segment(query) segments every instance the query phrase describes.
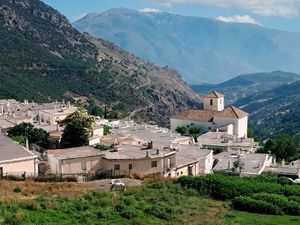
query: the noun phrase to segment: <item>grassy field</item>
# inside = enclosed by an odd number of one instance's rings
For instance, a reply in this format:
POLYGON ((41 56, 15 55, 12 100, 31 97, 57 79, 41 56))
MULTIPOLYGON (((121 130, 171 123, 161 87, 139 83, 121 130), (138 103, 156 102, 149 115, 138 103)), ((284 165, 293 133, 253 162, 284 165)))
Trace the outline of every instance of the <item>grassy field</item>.
POLYGON ((262 215, 236 211, 231 209, 230 202, 213 200, 209 198, 201 197, 196 190, 183 188, 178 184, 157 182, 159 183, 149 183, 140 187, 132 188, 123 193, 115 192, 95 192, 88 189, 83 185, 71 183, 44 183, 0 181, 0 224, 58 224, 62 225, 67 224, 156 224, 242 224, 249 225, 253 224, 257 225, 262 224, 300 224, 300 218, 295 216, 284 216, 262 215), (16 190, 17 186, 20 190, 16 190))

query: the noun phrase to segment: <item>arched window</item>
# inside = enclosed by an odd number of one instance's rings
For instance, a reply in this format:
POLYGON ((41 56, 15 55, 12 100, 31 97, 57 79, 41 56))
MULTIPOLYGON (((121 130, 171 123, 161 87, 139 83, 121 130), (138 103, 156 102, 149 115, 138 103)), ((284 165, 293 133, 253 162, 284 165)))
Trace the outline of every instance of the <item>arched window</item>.
POLYGON ((210 100, 210 105, 213 105, 213 99, 210 100))

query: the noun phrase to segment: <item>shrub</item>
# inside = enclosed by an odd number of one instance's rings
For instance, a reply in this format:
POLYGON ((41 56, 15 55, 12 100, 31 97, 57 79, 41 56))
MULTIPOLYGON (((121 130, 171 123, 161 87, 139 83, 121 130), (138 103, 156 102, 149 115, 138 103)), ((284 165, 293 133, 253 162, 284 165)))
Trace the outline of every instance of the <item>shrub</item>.
POLYGON ((255 178, 247 178, 235 177, 219 174, 212 174, 208 175, 199 177, 181 177, 177 180, 182 186, 186 186, 190 188, 194 188, 198 190, 201 195, 209 195, 217 199, 222 200, 233 199, 239 196, 249 196, 256 193, 272 193, 285 196, 300 196, 300 188, 295 185, 284 185, 278 184, 278 178, 271 178, 261 177, 257 179, 255 178))
POLYGON ((234 209, 242 211, 253 212, 253 213, 270 214, 279 215, 283 214, 283 213, 278 206, 274 206, 273 204, 260 200, 256 200, 249 197, 236 197, 233 201, 233 205, 234 209))
POLYGON ((16 189, 15 187, 13 191, 16 193, 19 193, 23 191, 18 187, 16 187, 16 189))
POLYGON ((172 209, 163 207, 156 206, 152 206, 145 209, 144 212, 149 215, 152 215, 160 219, 167 220, 167 221, 172 220, 174 212, 172 209))
POLYGON ((274 194, 259 193, 253 195, 252 198, 256 200, 262 200, 264 201, 272 204, 279 207, 281 210, 287 214, 292 215, 300 215, 300 204, 297 204, 299 203, 293 201, 289 201, 289 199, 283 196, 278 195, 274 194))

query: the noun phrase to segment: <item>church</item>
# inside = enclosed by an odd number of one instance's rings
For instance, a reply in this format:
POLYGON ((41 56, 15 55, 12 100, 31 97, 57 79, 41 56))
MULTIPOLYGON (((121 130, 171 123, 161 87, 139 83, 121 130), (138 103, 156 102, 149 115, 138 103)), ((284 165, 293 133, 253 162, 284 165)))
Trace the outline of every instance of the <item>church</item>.
POLYGON ((175 131, 178 126, 185 126, 188 128, 191 126, 198 126, 201 132, 216 131, 226 132, 231 135, 241 138, 247 138, 248 124, 248 118, 249 114, 245 112, 240 109, 233 106, 224 109, 224 95, 214 91, 204 96, 204 105, 203 110, 188 110, 176 115, 172 117, 170 122, 172 131, 175 131))

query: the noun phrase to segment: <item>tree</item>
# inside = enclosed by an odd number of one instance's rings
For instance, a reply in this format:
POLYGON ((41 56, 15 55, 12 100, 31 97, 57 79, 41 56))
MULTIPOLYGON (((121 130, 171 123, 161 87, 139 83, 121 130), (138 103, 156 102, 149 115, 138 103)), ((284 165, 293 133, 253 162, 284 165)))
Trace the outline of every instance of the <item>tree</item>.
POLYGON ((193 126, 189 127, 189 134, 193 137, 196 142, 197 142, 197 140, 200 134, 200 128, 196 126, 193 126))
POLYGON ((15 141, 24 146, 26 145, 26 141, 27 137, 23 136, 11 136, 10 138, 14 141, 15 141))
POLYGON ((200 132, 200 128, 196 126, 193 126, 189 127, 189 134, 198 134, 199 136, 200 132))
POLYGON ((49 139, 50 136, 49 133, 42 129, 35 128, 33 127, 35 126, 30 123, 23 123, 16 125, 9 130, 8 132, 8 136, 14 140, 22 141, 21 140, 20 138, 16 138, 22 136, 27 138, 29 142, 37 145, 41 147, 46 149, 51 147, 51 143, 49 139))
POLYGON ((186 133, 187 129, 187 127, 183 126, 177 126, 176 131, 177 132, 181 134, 182 135, 186 133))
POLYGON ((238 168, 241 174, 241 170, 245 168, 245 164, 239 159, 237 160, 233 163, 233 172, 237 170, 238 168))
POLYGON ((287 135, 283 135, 278 139, 269 139, 266 143, 264 147, 265 148, 259 149, 258 153, 270 153, 275 155, 278 160, 280 160, 284 159, 288 161, 290 161, 298 157, 299 153, 299 146, 296 140, 293 138, 287 135))
POLYGON ((107 135, 111 133, 111 131, 112 127, 109 126, 104 124, 103 127, 104 131, 104 135, 107 135))
POLYGON ((59 125, 64 128, 61 142, 64 147, 77 147, 84 146, 88 145, 89 141, 89 137, 90 135, 93 131, 93 124, 95 120, 94 116, 89 116, 85 110, 83 108, 79 108, 77 111, 69 115, 63 120, 58 121, 59 125))

